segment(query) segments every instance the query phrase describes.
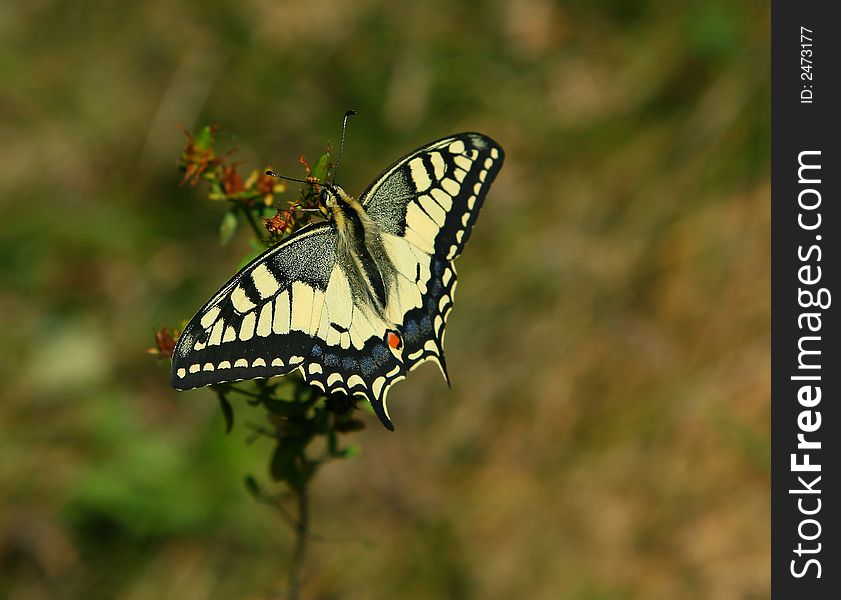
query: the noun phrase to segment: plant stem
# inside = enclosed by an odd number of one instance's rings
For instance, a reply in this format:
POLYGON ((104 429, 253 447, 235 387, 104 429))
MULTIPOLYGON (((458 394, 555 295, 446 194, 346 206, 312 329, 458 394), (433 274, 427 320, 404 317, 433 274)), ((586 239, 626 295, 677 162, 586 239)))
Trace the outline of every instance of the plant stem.
POLYGON ((263 242, 263 235, 254 218, 249 208, 245 206, 241 206, 241 209, 249 224, 253 230, 258 242, 263 242))
POLYGON ((290 573, 289 584, 287 594, 287 600, 297 600, 300 592, 300 580, 306 549, 309 532, 309 519, 308 496, 307 485, 304 483, 296 487, 296 495, 298 503, 298 520, 295 527, 296 537, 296 543, 290 569, 290 573))

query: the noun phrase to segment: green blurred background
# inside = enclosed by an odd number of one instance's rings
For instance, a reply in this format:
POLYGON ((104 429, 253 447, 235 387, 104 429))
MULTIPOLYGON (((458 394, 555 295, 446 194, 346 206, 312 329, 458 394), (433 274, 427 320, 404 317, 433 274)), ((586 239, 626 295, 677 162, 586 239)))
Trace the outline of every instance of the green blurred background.
POLYGON ((305 568, 304 597, 329 599, 430 598, 761 598, 769 595, 769 153, 770 141, 769 8, 766 2, 687 1, 358 1, 64 2, 0 2, 0 323, 2 394, 0 409, 0 598, 263 598, 282 585, 293 537, 277 515, 248 496, 241 481, 248 472, 267 480, 269 440, 246 445, 246 421, 262 418, 237 403, 237 425, 228 437, 215 398, 208 390, 179 394, 169 388, 167 365, 146 354, 155 328, 187 318, 231 275, 248 247, 244 230, 230 246, 220 247, 217 228, 225 207, 208 201, 202 188, 180 187, 175 162, 186 139, 178 127, 220 123, 219 150, 234 149, 242 172, 270 164, 281 172, 300 175, 299 153, 314 159, 337 136, 342 113, 355 107, 340 179, 347 191, 358 195, 387 164, 425 141, 470 128, 500 141, 508 155, 459 268, 461 279, 446 341, 452 391, 433 366, 421 369, 391 391, 390 408, 398 430, 390 434, 368 413, 366 430, 352 435, 362 454, 324 467, 312 487, 314 541, 305 568))

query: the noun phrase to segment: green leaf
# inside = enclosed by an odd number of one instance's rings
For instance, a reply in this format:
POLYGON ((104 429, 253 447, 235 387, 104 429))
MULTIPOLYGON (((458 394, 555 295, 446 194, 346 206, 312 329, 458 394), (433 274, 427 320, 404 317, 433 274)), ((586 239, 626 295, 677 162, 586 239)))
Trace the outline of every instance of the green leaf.
POLYGON ((278 400, 268 398, 263 400, 264 406, 272 413, 286 417, 303 416, 309 408, 303 403, 278 400))
POLYGON ((224 419, 226 427, 226 433, 230 433, 232 429, 234 420, 233 410, 231 405, 224 394, 217 392, 217 394, 224 419))
POLYGON ((213 128, 210 126, 204 126, 199 132, 194 139, 195 147, 199 150, 205 151, 212 148, 214 141, 213 128))
POLYGON ((345 448, 341 451, 341 455, 345 458, 352 458, 359 455, 361 451, 360 447, 356 445, 350 445, 345 448))
POLYGON ((246 488, 250 494, 256 498, 260 498, 263 494, 255 477, 251 475, 246 475, 244 481, 246 488))
POLYGON ((233 237, 238 227, 239 219, 235 211, 234 210, 230 210, 225 213, 219 228, 220 241, 221 245, 225 245, 229 243, 233 237))
POLYGON ((312 168, 310 175, 311 177, 315 177, 318 181, 326 181, 327 176, 330 164, 329 160, 330 156, 329 152, 326 152, 320 156, 312 168))
POLYGON ((301 473, 298 467, 298 459, 302 457, 303 449, 306 442, 305 438, 290 437, 286 438, 279 442, 274 451, 271 462, 271 474, 273 479, 279 481, 285 481, 293 485, 297 485, 301 480, 301 473))

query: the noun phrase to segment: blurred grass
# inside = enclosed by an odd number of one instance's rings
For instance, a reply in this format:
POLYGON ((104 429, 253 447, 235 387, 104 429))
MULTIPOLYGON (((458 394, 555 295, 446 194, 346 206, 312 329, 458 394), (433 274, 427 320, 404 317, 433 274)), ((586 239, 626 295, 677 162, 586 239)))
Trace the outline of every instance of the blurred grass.
POLYGON ((247 406, 237 406, 237 428, 227 438, 211 393, 176 394, 168 386, 167 368, 145 355, 153 327, 187 318, 230 275, 247 247, 245 234, 220 249, 217 230, 223 209, 180 183, 174 164, 185 138, 177 127, 221 123, 219 143, 250 169, 270 163, 280 172, 295 173, 300 152, 314 158, 337 133, 342 113, 356 107, 340 180, 356 195, 391 161, 428 140, 466 128, 485 132, 501 142, 508 156, 459 269, 462 281, 446 338, 452 391, 432 368, 421 369, 392 392, 391 409, 399 430, 391 435, 373 423, 358 436, 361 456, 326 468, 313 487, 315 534, 303 587, 309 598, 756 598, 769 595, 769 55, 769 10, 764 2, 581 2, 329 2, 75 3, 46 1, 0 5, 0 218, 0 303, 3 397, 0 412, 0 598, 258 598, 278 586, 292 538, 276 516, 246 496, 241 477, 266 474, 269 444, 244 445, 247 406))

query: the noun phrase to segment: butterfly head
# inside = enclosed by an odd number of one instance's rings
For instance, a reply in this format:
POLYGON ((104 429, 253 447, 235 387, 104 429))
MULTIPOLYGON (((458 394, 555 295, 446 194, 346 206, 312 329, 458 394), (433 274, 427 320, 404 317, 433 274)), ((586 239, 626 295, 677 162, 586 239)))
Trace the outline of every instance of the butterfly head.
POLYGON ((322 188, 319 197, 319 207, 326 218, 335 219, 340 218, 339 215, 348 211, 362 209, 358 201, 346 193, 340 186, 333 184, 322 184, 322 188))
POLYGON ((335 207, 336 201, 335 199, 336 195, 334 191, 329 184, 324 184, 319 195, 318 204, 324 210, 331 210, 335 207))

